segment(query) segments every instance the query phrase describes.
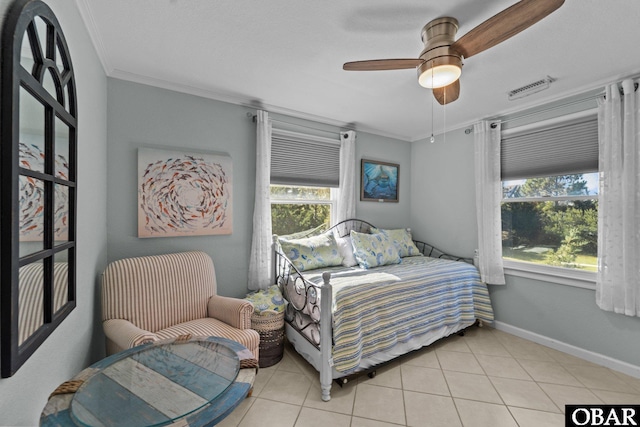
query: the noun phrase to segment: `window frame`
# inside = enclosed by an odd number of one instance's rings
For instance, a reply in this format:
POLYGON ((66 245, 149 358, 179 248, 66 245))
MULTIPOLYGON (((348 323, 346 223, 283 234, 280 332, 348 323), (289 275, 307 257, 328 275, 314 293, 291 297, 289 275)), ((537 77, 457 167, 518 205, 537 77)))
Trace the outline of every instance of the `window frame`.
POLYGON ((274 199, 270 197, 270 205, 277 204, 316 205, 321 204, 330 206, 330 227, 336 223, 337 215, 337 204, 340 188, 340 152, 342 145, 341 138, 333 139, 308 133, 295 132, 280 128, 272 128, 272 134, 270 186, 327 188, 331 191, 329 199, 292 199, 282 198, 274 199), (312 174, 318 171, 319 163, 324 174, 322 180, 312 174), (279 140, 281 146, 274 155, 273 139, 279 140), (312 149, 312 155, 307 151, 312 149), (286 151, 282 147, 287 147, 286 151), (278 167, 274 168, 275 163, 278 167))
MULTIPOLYGON (((506 259, 503 254, 502 260, 505 274, 565 285, 594 290, 597 272, 528 262, 510 259, 506 259)), ((598 195, 576 195, 574 196, 523 197, 517 198, 502 198, 500 203, 520 203, 569 201, 598 199, 598 195)))
POLYGON ((596 272, 545 265, 512 260, 503 258, 504 273, 507 275, 525 278, 586 289, 595 290, 596 276, 596 272))
MULTIPOLYGON (((527 262, 508 259, 502 257, 504 272, 507 275, 580 288, 584 289, 595 290, 597 272, 527 262)), ((537 131, 546 126, 553 127, 560 127, 565 124, 570 125, 580 121, 587 117, 597 116, 597 110, 593 108, 589 109, 509 129, 503 129, 501 133, 501 139, 514 135, 530 131, 537 131)), ((502 198, 500 203, 544 202, 553 201, 565 201, 598 199, 599 195, 577 195, 571 196, 528 197, 516 198, 502 198)), ((511 177, 501 178, 501 183, 515 179, 511 177)), ((566 174, 575 174, 575 172, 569 172, 566 174)), ((582 173, 592 173, 596 171, 582 173)))

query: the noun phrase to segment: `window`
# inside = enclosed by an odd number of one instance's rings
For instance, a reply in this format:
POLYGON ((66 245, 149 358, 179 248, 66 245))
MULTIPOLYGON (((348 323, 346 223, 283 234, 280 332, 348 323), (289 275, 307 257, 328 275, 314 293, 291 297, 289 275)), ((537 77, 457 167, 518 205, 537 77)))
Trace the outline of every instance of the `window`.
POLYGON ((337 190, 339 186, 340 140, 293 132, 274 128, 272 132, 271 165, 271 182, 270 193, 271 197, 272 231, 278 235, 290 235, 295 233, 319 231, 329 228, 336 211, 337 190))
POLYGON ((503 181, 502 228, 503 257, 507 259, 597 272, 597 207, 598 173, 576 174, 503 181))
POLYGON ((514 133, 503 132, 501 148, 501 167, 503 196, 501 208, 503 258, 507 260, 576 270, 597 271, 598 148, 597 119, 589 113, 562 120, 552 125, 542 125, 524 132, 514 133))
POLYGON ((40 1, 15 0, 8 11, 2 34, 2 67, 1 166, 2 175, 0 204, 1 216, 0 341, 1 377, 12 376, 76 306, 76 229, 77 113, 75 77, 67 44, 59 23, 50 8, 40 1))
POLYGON ((272 229, 273 233, 279 235, 288 235, 303 232, 312 232, 328 229, 332 221, 332 215, 335 211, 335 198, 331 197, 332 190, 327 187, 315 187, 271 185, 270 189, 271 199, 272 229))

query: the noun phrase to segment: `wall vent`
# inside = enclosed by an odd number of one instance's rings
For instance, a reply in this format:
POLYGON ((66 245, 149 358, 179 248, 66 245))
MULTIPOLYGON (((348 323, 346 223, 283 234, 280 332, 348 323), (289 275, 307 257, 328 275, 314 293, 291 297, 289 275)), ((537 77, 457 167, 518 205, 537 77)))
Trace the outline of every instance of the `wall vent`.
POLYGON ((522 98, 549 88, 551 83, 557 79, 547 76, 546 78, 539 80, 508 92, 508 98, 510 101, 522 98))

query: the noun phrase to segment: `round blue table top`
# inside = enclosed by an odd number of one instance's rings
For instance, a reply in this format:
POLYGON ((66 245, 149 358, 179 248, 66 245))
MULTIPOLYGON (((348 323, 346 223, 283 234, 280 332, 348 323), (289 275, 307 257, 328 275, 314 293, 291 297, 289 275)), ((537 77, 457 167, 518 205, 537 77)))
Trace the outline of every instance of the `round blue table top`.
POLYGON ((197 337, 179 340, 167 340, 142 345, 110 356, 90 366, 74 378, 74 383, 81 384, 75 392, 52 395, 41 415, 40 426, 164 426, 176 423, 188 426, 200 426, 213 425, 230 413, 246 396, 252 386, 255 370, 246 368, 240 377, 240 360, 252 357, 251 352, 237 342, 217 337, 197 337))

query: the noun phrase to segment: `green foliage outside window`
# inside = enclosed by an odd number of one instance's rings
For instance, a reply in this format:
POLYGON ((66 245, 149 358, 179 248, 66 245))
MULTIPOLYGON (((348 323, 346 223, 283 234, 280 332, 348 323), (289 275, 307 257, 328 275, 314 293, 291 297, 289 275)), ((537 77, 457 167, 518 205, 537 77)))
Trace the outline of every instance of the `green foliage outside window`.
POLYGON ((291 186, 283 186, 271 185, 271 195, 272 233, 279 235, 287 235, 307 230, 319 229, 323 230, 329 228, 331 215, 330 188, 291 186))
POLYGON ((503 187, 505 201, 502 205, 503 254, 506 258, 571 268, 579 268, 591 270, 597 270, 597 197, 568 200, 566 196, 590 196, 587 183, 582 174, 527 179, 523 184, 503 187), (536 198, 536 201, 515 201, 522 198, 536 198), (538 201, 542 198, 563 198, 549 201, 538 201))
POLYGON ((330 220, 330 205, 324 204, 271 204, 272 220, 272 233, 279 235, 286 235, 296 233, 301 231, 314 229, 322 225, 328 228, 330 220))

